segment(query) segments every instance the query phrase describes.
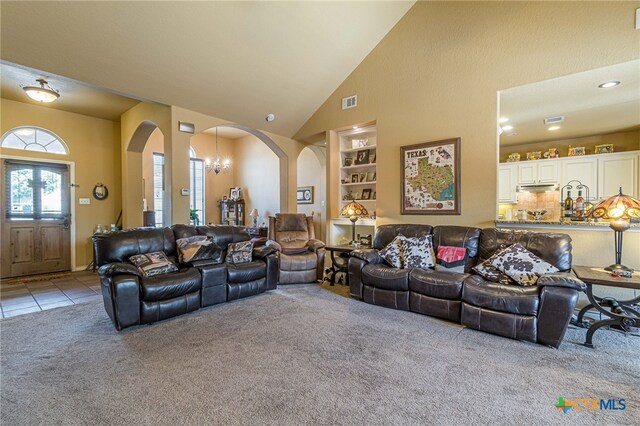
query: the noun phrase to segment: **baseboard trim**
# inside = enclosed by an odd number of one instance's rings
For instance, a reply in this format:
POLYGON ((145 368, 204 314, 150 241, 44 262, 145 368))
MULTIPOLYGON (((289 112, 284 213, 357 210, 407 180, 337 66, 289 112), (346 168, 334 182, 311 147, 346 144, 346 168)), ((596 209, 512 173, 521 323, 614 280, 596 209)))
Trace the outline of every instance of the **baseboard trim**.
POLYGON ((79 265, 81 266, 77 266, 72 269, 73 272, 82 271, 86 270, 88 266, 89 265, 79 265))

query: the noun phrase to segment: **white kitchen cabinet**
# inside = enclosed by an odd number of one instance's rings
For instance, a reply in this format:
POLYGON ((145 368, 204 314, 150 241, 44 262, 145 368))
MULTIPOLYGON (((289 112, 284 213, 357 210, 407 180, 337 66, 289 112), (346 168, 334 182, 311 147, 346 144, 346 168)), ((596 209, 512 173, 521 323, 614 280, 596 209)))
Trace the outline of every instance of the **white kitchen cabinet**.
MULTIPOLYGON (((598 199, 598 159, 588 156, 582 157, 570 157, 562 159, 560 186, 562 187, 567 184, 572 180, 577 180, 589 188, 589 197, 588 201, 592 201, 598 199)), ((577 190, 573 190, 571 195, 575 198, 578 194, 577 190)), ((583 192, 585 199, 587 194, 583 192)), ((575 189, 576 184, 572 184, 575 189)))
POLYGON ((512 164, 510 165, 500 165, 498 173, 498 199, 499 203, 516 203, 516 179, 517 165, 512 164))
POLYGON ((558 183, 560 178, 560 162, 554 159, 550 160, 533 161, 520 164, 517 165, 517 178, 518 176, 517 184, 521 185, 525 184, 552 183, 558 183))
POLYGON ((601 199, 614 195, 618 192, 620 187, 622 187, 623 193, 638 198, 638 155, 635 151, 634 153, 604 154, 599 156, 598 161, 598 197, 601 199))

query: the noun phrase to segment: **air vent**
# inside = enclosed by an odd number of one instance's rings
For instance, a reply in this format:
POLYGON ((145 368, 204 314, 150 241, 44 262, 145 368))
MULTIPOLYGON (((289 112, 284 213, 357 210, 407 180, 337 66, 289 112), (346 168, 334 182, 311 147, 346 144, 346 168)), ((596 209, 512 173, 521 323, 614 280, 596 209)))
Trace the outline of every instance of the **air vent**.
POLYGON ((552 117, 546 118, 543 120, 545 125, 560 123, 564 121, 564 116, 559 116, 555 117, 552 117))
POLYGON ((357 95, 353 95, 353 96, 342 98, 342 110, 353 108, 357 106, 357 95))

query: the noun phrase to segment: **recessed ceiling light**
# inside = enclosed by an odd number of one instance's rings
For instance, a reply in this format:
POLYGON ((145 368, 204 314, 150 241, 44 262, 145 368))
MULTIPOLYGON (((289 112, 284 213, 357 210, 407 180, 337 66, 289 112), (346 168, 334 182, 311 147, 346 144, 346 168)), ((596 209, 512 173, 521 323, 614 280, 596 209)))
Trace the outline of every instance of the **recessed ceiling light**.
POLYGON ((513 129, 513 126, 511 125, 504 125, 506 126, 502 126, 503 131, 508 131, 513 129))
POLYGON ((620 85, 620 81, 619 81, 611 80, 613 81, 607 81, 597 86, 600 88, 611 88, 620 85))
POLYGON ((560 126, 551 126, 547 129, 550 131, 554 131, 560 129, 560 126))
POLYGON ((265 119, 267 122, 271 122, 275 120, 275 115, 272 113, 268 114, 265 118, 265 119))
POLYGON ((505 117, 501 117, 500 119, 499 117, 499 123, 505 123, 509 121, 509 118, 505 117))
POLYGON ((359 128, 357 127, 359 126, 353 126, 352 129, 354 129, 354 130, 359 128))

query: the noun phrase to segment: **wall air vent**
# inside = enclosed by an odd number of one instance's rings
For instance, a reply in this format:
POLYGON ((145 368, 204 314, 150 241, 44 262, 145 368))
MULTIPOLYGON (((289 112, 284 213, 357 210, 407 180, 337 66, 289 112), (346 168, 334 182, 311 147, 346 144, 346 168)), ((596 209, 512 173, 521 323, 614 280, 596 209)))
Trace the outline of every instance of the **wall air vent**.
POLYGON ((552 117, 546 118, 543 120, 545 125, 560 123, 564 121, 564 116, 555 116, 557 117, 552 117))
POLYGON ((357 95, 353 95, 353 96, 342 98, 342 110, 353 108, 357 106, 357 95))

